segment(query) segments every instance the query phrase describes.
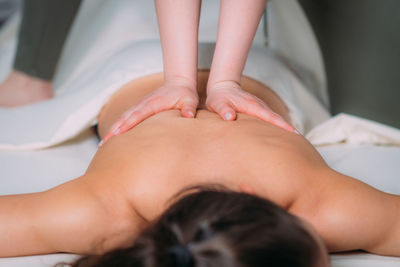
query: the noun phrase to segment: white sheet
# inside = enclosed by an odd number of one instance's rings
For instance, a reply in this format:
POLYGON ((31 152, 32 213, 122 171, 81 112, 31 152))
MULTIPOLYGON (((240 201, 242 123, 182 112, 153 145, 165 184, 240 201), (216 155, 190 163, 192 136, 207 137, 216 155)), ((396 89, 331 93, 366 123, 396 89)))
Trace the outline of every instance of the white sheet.
MULTIPOLYGON (((49 101, 16 109, 0 109, 0 121, 8 125, 0 135, 0 150, 11 150, 39 149, 58 144, 78 135, 81 131, 95 124, 97 115, 110 96, 125 83, 138 77, 162 71, 162 60, 161 49, 157 41, 157 28, 155 15, 151 1, 144 2, 140 5, 121 0, 113 2, 85 2, 74 26, 60 63, 55 81, 55 97, 49 101), (27 126, 30 131, 28 135, 25 131, 27 126), (131 32, 133 25, 136 31, 131 32), (135 11, 127 13, 127 9, 135 11), (35 127, 29 127, 34 122, 35 127)), ((316 125, 329 118, 328 112, 309 92, 300 80, 283 64, 274 58, 273 54, 264 47, 259 40, 263 37, 262 33, 257 35, 254 47, 250 52, 248 61, 243 73, 267 84, 285 101, 289 109, 293 125, 302 133, 307 132, 316 125), (300 101, 300 108, 296 103, 300 101)), ((213 46, 202 43, 199 47, 199 69, 210 68, 213 52, 213 46)), ((215 3, 206 1, 202 12, 215 23, 213 29, 216 29, 218 8, 215 3)), ((200 31, 200 40, 210 40, 210 31, 200 31)), ((15 44, 15 40, 6 40, 13 36, 9 32, 2 38, 10 44, 15 44)), ((16 32, 16 26, 13 25, 12 29, 16 32)))
MULTIPOLYGON (((88 71, 90 65, 106 61, 107 57, 130 42, 141 39, 150 39, 158 35, 155 16, 151 10, 153 1, 143 0, 132 1, 128 0, 86 0, 79 14, 61 60, 55 81, 55 92, 57 96, 62 96, 66 88, 77 82, 77 77, 88 71), (119 40, 110 43, 109 40, 119 40), (106 16, 109 20, 103 20, 106 16)), ((97 139, 89 130, 72 140, 54 147, 32 151, 0 151, 0 194, 9 194, 35 192, 47 189, 81 175, 86 168, 96 150, 97 139)), ((318 149, 331 167, 337 170, 360 179, 380 189, 391 193, 400 194, 400 185, 399 181, 400 165, 395 163, 400 159, 400 147, 381 147, 365 144, 354 144, 358 139, 352 139, 351 144, 341 144, 327 145, 330 140, 316 139, 321 144, 326 144, 318 149)), ((400 266, 400 258, 384 257, 362 253, 345 255, 332 255, 332 267, 391 267, 400 266)), ((49 255, 0 259, 0 267, 31 266, 50 266, 54 263, 74 259, 73 255, 56 254, 49 255)), ((204 1, 200 33, 200 41, 211 41, 215 39, 217 14, 217 0, 204 1)), ((0 34, 0 79, 5 77, 10 67, 15 41, 12 37, 16 30, 17 20, 8 29, 0 34)), ((6 125, 2 123, 1 130, 11 127, 19 127, 22 134, 33 137, 32 124, 20 125, 17 120, 6 125)), ((320 127, 311 138, 321 138, 337 126, 333 121, 327 128, 320 127)), ((259 29, 254 43, 260 44, 264 42, 262 29, 259 29)), ((321 70, 317 58, 314 65, 309 67, 308 72, 315 68, 321 70)), ((47 112, 47 108, 51 108, 52 103, 43 105, 42 112, 47 112)), ((14 117, 25 116, 21 111, 15 111, 14 117)), ((389 135, 397 140, 397 130, 395 130, 389 135)), ((345 129, 350 125, 345 121, 340 128, 345 129)), ((324 83, 322 75, 315 74, 319 79, 320 83, 324 83)), ((307 112, 312 112, 309 107, 303 106, 307 112)), ((324 92, 320 91, 320 96, 324 100, 324 92)), ((41 120, 36 120, 35 124, 40 126, 41 120)), ((336 141, 344 139, 336 136, 336 141)), ((307 103, 307 95, 298 97, 304 97, 307 103)), ((376 131, 376 127, 371 127, 372 131, 376 131)), ((296 63, 301 65, 301 59, 296 63)), ((368 138, 363 141, 371 142, 368 138)), ((1 117, 0 122, 4 122, 1 117)))
MULTIPOLYGON (((161 47, 160 42, 156 40, 150 40, 136 41, 123 47, 105 59, 91 66, 90 70, 78 76, 51 100, 15 109, 0 109, 0 120, 7 124, 13 126, 4 129, 0 136, 0 150, 17 150, 45 148, 68 140, 96 123, 96 119, 102 108, 112 94, 128 82, 137 78, 163 71, 161 47), (28 125, 33 125, 28 136, 24 131, 28 125)), ((243 74, 255 79, 269 86, 285 103, 288 108, 292 124, 302 134, 331 116, 308 91, 303 84, 271 50, 264 46, 254 45, 250 51, 247 64, 244 69, 243 74)), ((214 43, 199 43, 199 69, 210 69, 214 48, 214 43)))
MULTIPOLYGON (((96 122, 96 116, 110 95, 123 84, 139 76, 162 70, 161 57, 161 49, 157 49, 152 58, 143 57, 143 66, 134 66, 128 61, 129 57, 136 59, 128 50, 135 43, 141 43, 145 53, 146 41, 158 38, 157 25, 152 1, 92 1, 84 2, 65 48, 55 79, 55 91, 56 97, 49 101, 16 109, 0 109, 0 121, 7 125, 0 134, 0 149, 12 150, 37 149, 55 145, 75 136, 96 122), (34 122, 35 127, 29 127, 34 122), (25 133, 29 128, 29 134, 25 133)), ((308 133, 306 137, 315 145, 324 145, 344 141, 351 142, 399 145, 400 141, 400 131, 383 129, 384 127, 372 122, 368 123, 353 116, 341 115, 319 126, 308 134, 311 129, 330 117, 323 104, 318 104, 313 94, 320 98, 324 98, 323 78, 320 73, 322 68, 317 56, 314 64, 305 66, 310 71, 315 65, 315 77, 319 77, 313 84, 322 89, 315 91, 315 87, 306 87, 291 74, 285 74, 285 69, 266 57, 262 61, 256 53, 245 67, 244 73, 253 77, 257 70, 250 62, 260 61, 265 71, 259 78, 273 88, 278 88, 283 86, 295 88, 295 97, 306 114, 313 114, 305 118, 293 104, 288 95, 282 95, 295 118, 296 126, 302 132, 308 133)), ((17 29, 17 21, 15 21, 0 34, 0 52, 5 63, 1 63, 4 71, 0 71, 0 77, 5 75, 10 68, 17 29)), ((214 1, 205 1, 203 8, 203 26, 200 30, 200 40, 210 42, 214 27, 210 27, 210 21, 217 24, 218 7, 214 1)), ((202 56, 213 52, 208 46, 200 46, 199 68, 207 68, 210 64, 212 56, 202 56)), ((271 2, 271 9, 276 10, 274 16, 278 22, 281 18, 277 14, 287 15, 277 3, 271 2)), ((259 46, 263 39, 263 33, 259 29, 254 44, 259 46)), ((302 43, 302 47, 307 47, 304 40, 297 34, 292 34, 297 42, 302 43)), ((305 59, 297 56, 293 61, 299 66, 305 59)), ((285 48, 285 56, 289 56, 294 50, 289 47, 285 48)), ((287 11, 295 11, 296 5, 290 5, 287 11)), ((296 24, 287 22, 283 30, 288 31, 288 25, 296 24)), ((282 39, 287 41, 288 35, 283 35, 282 39)), ((307 24, 303 21, 302 26, 307 29, 307 24)), ((302 35, 310 36, 310 30, 302 35)), ((304 20, 304 16, 298 16, 299 20, 304 20)), ((316 45, 311 45, 317 51, 316 45)), ((283 55, 284 51, 277 51, 283 55)), ((252 51, 248 57, 252 57, 252 51)))

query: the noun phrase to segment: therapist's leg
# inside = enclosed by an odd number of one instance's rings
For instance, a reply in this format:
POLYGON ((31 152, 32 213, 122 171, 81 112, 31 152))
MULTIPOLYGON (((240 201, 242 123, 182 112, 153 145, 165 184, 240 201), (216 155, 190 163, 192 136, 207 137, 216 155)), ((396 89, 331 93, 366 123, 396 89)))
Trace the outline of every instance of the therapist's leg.
POLYGON ((24 3, 23 16, 20 29, 17 49, 13 69, 7 78, 0 86, 0 106, 7 107, 21 106, 48 99, 52 97, 52 81, 59 58, 66 38, 79 7, 82 0, 26 0, 24 3))

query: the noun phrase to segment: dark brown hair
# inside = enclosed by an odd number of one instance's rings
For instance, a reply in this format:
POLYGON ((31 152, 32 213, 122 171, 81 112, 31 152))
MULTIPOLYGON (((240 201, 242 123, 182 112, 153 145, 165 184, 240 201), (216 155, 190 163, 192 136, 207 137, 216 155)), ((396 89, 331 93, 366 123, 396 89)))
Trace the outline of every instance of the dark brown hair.
POLYGON ((310 267, 315 265, 321 252, 316 241, 302 225, 298 219, 270 201, 255 196, 220 189, 199 187, 197 191, 186 195, 168 208, 159 219, 141 233, 130 248, 115 250, 100 256, 87 256, 77 261, 73 267, 150 267, 169 266, 192 267, 247 267, 251 266, 258 267, 310 267))

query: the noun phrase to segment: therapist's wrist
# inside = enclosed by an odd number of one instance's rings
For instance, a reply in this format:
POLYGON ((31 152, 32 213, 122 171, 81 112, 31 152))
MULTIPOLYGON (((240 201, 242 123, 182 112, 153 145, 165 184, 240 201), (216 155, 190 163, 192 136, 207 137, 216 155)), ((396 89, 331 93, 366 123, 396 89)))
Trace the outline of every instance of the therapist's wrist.
POLYGON ((232 68, 229 72, 229 68, 220 68, 212 67, 210 71, 210 74, 207 83, 207 92, 209 92, 209 90, 216 90, 221 87, 225 87, 231 85, 236 85, 240 86, 241 82, 241 72, 236 70, 232 70, 232 68))
POLYGON ((191 90, 196 91, 197 91, 197 77, 193 77, 184 75, 179 75, 173 74, 171 75, 165 75, 164 78, 164 83, 162 84, 169 86, 178 86, 185 87, 191 90))
POLYGON ((207 94, 211 92, 216 91, 223 89, 232 88, 237 88, 241 87, 240 80, 234 79, 232 80, 225 80, 209 81, 207 85, 207 94))

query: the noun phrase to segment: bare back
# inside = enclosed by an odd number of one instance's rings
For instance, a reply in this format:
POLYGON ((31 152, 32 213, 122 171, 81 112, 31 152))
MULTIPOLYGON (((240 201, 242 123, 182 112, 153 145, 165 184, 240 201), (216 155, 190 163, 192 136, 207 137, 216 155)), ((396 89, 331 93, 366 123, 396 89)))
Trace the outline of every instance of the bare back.
MULTIPOLYGON (((208 72, 199 72, 199 82, 200 108, 195 119, 182 118, 178 110, 166 111, 150 117, 126 133, 116 137, 98 151, 87 172, 100 179, 118 179, 124 194, 138 210, 144 218, 151 220, 163 211, 173 195, 186 186, 205 183, 219 183, 236 190, 242 183, 256 189, 256 194, 268 198, 288 210, 298 196, 299 192, 303 192, 314 183, 321 183, 314 180, 317 169, 327 169, 325 163, 314 149, 302 136, 288 132, 256 118, 240 113, 235 122, 225 122, 216 114, 204 109, 205 88, 208 72)), ((101 137, 126 108, 127 109, 142 97, 162 84, 162 74, 154 74, 129 83, 112 97, 101 113, 99 119, 99 132, 101 137)), ((265 86, 253 80, 243 77, 242 87, 263 100, 276 112, 289 121, 288 112, 280 98, 265 86)))
MULTIPOLYGON (((158 217, 170 203, 171 197, 187 186, 202 184, 221 184, 233 190, 240 190, 243 185, 251 188, 254 194, 269 199, 290 212, 311 223, 324 240, 330 252, 364 248, 378 253, 395 251, 399 248, 388 249, 387 244, 393 244, 393 237, 386 238, 388 233, 376 227, 379 219, 371 220, 371 224, 364 224, 362 220, 355 220, 354 210, 362 211, 364 217, 377 212, 377 219, 390 212, 399 211, 400 205, 398 197, 380 192, 365 184, 330 169, 315 149, 303 136, 295 134, 245 114, 238 114, 236 121, 230 122, 223 121, 218 115, 205 109, 205 92, 208 72, 199 72, 198 78, 200 102, 199 109, 195 119, 183 118, 178 110, 171 110, 159 113, 147 119, 129 131, 110 140, 97 153, 87 171, 87 175, 92 178, 93 183, 116 184, 116 190, 136 211, 144 221, 150 221, 158 217), (368 231, 368 235, 360 235, 363 231, 368 231), (345 225, 343 231, 338 225, 345 225)), ((162 74, 154 74, 131 82, 118 91, 108 102, 99 116, 99 131, 101 138, 123 112, 138 101, 141 97, 162 85, 162 74)), ((277 95, 264 85, 247 77, 242 77, 242 88, 262 99, 270 108, 289 122, 288 110, 283 102, 277 95)), ((388 224, 391 230, 398 216, 393 216, 388 224)))

